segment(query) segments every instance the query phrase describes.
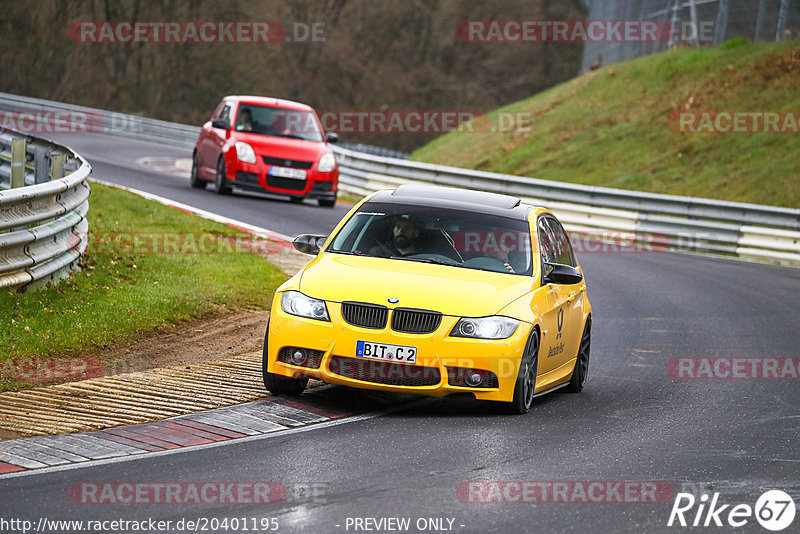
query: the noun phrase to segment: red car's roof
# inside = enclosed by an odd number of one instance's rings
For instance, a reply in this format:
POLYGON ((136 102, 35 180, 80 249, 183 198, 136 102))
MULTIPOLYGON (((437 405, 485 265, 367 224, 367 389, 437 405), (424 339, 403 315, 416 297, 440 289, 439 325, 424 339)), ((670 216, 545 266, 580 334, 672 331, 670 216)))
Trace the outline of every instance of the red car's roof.
POLYGON ((273 107, 278 107, 300 111, 313 111, 313 108, 305 104, 271 97, 239 95, 232 95, 224 97, 225 100, 233 100, 242 103, 257 105, 263 105, 273 107))

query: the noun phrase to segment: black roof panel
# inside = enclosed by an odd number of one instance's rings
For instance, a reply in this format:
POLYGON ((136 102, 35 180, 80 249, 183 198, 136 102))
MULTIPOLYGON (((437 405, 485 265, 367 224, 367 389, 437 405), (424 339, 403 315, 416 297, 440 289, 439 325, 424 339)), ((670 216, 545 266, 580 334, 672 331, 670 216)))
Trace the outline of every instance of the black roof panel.
POLYGON ((493 193, 478 191, 435 186, 411 184, 406 184, 398 187, 392 192, 392 196, 409 197, 422 197, 432 199, 437 199, 471 203, 498 208, 512 209, 520 205, 522 200, 515 197, 493 193))
POLYGON ((393 191, 381 191, 372 197, 369 202, 378 202, 458 209, 524 220, 526 220, 531 207, 523 204, 519 198, 500 194, 435 186, 411 184, 405 184, 398 187, 393 191))

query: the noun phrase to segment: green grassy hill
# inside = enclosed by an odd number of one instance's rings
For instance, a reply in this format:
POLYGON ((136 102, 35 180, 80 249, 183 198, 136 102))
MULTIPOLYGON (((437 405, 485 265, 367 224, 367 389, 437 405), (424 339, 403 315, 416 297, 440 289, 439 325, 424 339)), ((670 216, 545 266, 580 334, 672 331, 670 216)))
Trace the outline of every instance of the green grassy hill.
POLYGON ((800 117, 800 42, 751 44, 735 39, 715 49, 677 49, 613 65, 594 71, 473 121, 475 131, 485 130, 490 120, 498 123, 497 112, 528 118, 527 131, 502 133, 450 133, 412 153, 412 159, 468 168, 591 185, 793 207, 800 207, 800 133, 677 133, 677 121, 669 122, 670 113, 678 111, 794 111, 800 117))

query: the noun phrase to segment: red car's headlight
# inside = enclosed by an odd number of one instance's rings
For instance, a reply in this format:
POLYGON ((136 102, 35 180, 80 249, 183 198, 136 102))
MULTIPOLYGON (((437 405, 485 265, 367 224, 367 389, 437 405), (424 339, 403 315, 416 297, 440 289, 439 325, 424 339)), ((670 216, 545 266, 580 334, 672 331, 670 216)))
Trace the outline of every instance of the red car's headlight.
POLYGON ((237 154, 237 158, 241 161, 248 163, 256 163, 256 156, 254 151, 252 147, 247 143, 240 141, 235 143, 235 146, 237 154))
POLYGON ((319 161, 318 170, 321 172, 329 172, 334 170, 336 166, 336 161, 333 153, 327 152, 321 156, 319 161))

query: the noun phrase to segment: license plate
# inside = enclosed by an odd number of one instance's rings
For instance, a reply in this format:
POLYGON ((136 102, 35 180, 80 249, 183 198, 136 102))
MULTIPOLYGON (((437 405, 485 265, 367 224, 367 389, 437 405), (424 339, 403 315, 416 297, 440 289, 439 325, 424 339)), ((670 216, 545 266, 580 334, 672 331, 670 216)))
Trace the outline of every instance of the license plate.
POLYGON ((306 170, 300 169, 296 169, 284 167, 276 166, 271 166, 268 173, 272 176, 304 180, 306 179, 306 170))
POLYGON ((356 357, 406 363, 416 363, 417 347, 403 346, 385 344, 362 341, 357 341, 356 357))

